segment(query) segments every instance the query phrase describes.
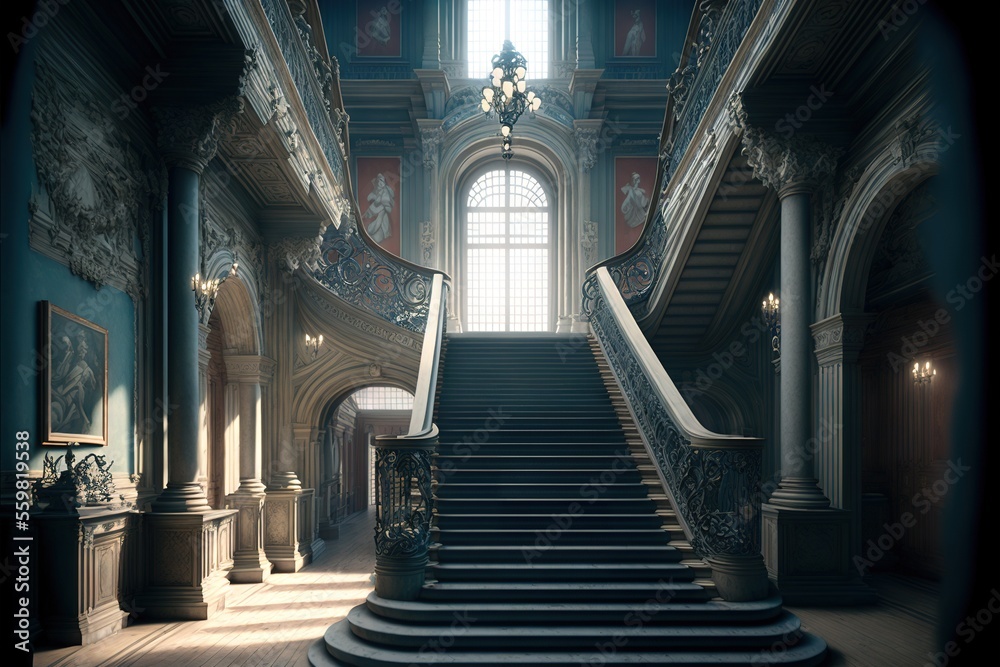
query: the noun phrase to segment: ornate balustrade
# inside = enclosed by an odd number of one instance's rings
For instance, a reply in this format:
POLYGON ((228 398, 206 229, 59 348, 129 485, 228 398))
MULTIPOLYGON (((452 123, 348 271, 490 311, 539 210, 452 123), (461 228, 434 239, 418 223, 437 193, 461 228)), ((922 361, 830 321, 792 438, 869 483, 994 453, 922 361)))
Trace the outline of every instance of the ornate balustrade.
POLYGON ((427 564, 432 506, 431 487, 432 483, 431 460, 438 441, 438 429, 433 423, 433 412, 444 332, 447 321, 446 305, 448 288, 441 273, 433 277, 416 391, 408 434, 399 436, 383 435, 375 439, 376 469, 376 516, 375 545, 376 549, 375 588, 378 595, 385 598, 407 600, 416 598, 424 581, 424 570, 427 564))
MULTIPOLYGON (((668 227, 665 215, 669 185, 681 158, 689 148, 697 128, 761 5, 762 0, 708 0, 699 4, 693 17, 687 43, 692 45, 668 83, 669 97, 661 136, 660 161, 655 188, 660 196, 648 212, 644 231, 638 242, 631 249, 600 264, 606 267, 618 290, 636 319, 643 319, 649 312, 649 298, 660 275, 669 240, 668 227)), ((596 274, 592 272, 583 285, 584 314, 590 310, 589 302, 596 292, 596 274)))
POLYGON ((265 15, 271 27, 303 104, 310 127, 317 139, 334 176, 341 184, 349 212, 338 221, 339 226, 328 225, 320 243, 298 257, 312 277, 346 301, 361 307, 394 324, 418 333, 423 332, 428 313, 432 279, 438 272, 406 261, 380 248, 358 222, 361 218, 351 182, 350 171, 346 166, 349 152, 348 125, 349 117, 343 106, 338 61, 327 54, 320 30, 309 25, 307 18, 318 22, 318 12, 306 11, 294 17, 286 0, 261 0, 265 15))
POLYGON ((759 439, 713 433, 701 425, 660 363, 632 316, 607 267, 595 270, 589 313, 591 325, 625 398, 651 458, 656 464, 659 475, 677 510, 679 519, 694 550, 712 565, 714 578, 722 596, 729 600, 759 599, 768 593, 767 577, 760 551, 760 485, 762 445, 759 439))

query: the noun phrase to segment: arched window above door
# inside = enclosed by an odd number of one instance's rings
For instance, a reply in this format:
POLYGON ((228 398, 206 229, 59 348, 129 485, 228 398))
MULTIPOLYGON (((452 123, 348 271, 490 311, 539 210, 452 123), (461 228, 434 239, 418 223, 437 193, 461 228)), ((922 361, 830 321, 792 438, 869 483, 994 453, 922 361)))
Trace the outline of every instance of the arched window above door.
POLYGON ((540 181, 527 171, 505 165, 485 171, 473 181, 466 198, 464 229, 464 264, 466 331, 551 331, 551 213, 548 194, 540 181))

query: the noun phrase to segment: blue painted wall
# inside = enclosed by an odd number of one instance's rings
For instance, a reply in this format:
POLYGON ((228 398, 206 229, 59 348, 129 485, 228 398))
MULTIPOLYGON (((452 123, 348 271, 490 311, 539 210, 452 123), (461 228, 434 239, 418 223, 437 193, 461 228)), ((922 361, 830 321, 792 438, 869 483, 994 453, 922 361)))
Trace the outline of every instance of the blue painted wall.
POLYGON ((31 469, 40 469, 46 451, 60 456, 65 447, 42 447, 40 428, 40 384, 43 370, 41 360, 39 301, 46 300, 109 330, 108 408, 109 447, 82 446, 77 450, 80 455, 95 451, 115 461, 112 471, 119 473, 133 471, 135 371, 135 308, 129 296, 109 286, 97 291, 92 284, 71 274, 67 267, 30 249, 28 239, 28 206, 35 177, 35 168, 32 156, 30 116, 35 44, 29 42, 21 53, 21 61, 16 68, 2 130, 3 146, 0 180, 3 196, 0 205, 0 275, 0 411, 0 467, 5 470, 14 469, 15 432, 26 430, 31 434, 31 469))

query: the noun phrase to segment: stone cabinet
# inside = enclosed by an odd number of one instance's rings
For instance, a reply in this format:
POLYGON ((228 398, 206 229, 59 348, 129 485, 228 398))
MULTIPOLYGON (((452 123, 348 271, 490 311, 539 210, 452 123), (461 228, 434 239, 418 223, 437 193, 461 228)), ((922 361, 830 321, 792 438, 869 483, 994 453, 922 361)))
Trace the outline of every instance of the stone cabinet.
POLYGON ((101 505, 81 507, 73 514, 39 512, 31 518, 38 530, 37 555, 40 607, 44 636, 48 642, 69 645, 90 644, 114 633, 127 624, 134 610, 133 601, 139 585, 142 560, 141 527, 142 515, 127 506, 101 505))

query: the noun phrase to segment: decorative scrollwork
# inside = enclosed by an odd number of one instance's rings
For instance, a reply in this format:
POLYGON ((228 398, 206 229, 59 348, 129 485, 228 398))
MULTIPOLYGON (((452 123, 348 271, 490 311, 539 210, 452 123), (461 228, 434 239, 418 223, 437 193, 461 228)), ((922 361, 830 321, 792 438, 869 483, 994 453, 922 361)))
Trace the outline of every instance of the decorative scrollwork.
MULTIPOLYGON (((657 212, 639 243, 629 252, 607 266, 631 312, 638 320, 648 314, 648 301, 652 287, 656 284, 669 237, 667 223, 664 215, 667 187, 683 155, 688 149, 697 128, 761 5, 762 0, 731 0, 723 11, 719 2, 706 3, 700 46, 692 54, 694 62, 682 62, 669 85, 671 95, 675 97, 677 120, 669 139, 671 150, 660 160, 662 173, 660 199, 656 205, 657 212)), ((585 303, 584 312, 589 312, 585 303)))
POLYGON ((261 4, 279 45, 302 101, 310 125, 336 178, 342 180, 345 172, 342 148, 334 128, 340 121, 340 117, 332 118, 333 110, 329 102, 329 92, 334 82, 332 69, 325 63, 311 44, 305 44, 284 0, 262 0, 261 4))
POLYGON ((641 363, 626 340, 596 282, 589 280, 584 287, 588 300, 590 321, 596 336, 601 340, 609 362, 619 380, 622 391, 631 408, 637 426, 651 446, 656 464, 660 468, 680 515, 690 532, 689 538, 696 553, 702 557, 717 555, 754 555, 760 553, 760 497, 761 454, 759 449, 694 447, 678 427, 655 390, 641 363))
POLYGON ((343 232, 329 226, 320 246, 320 257, 312 274, 319 282, 343 299, 364 308, 401 327, 420 333, 425 330, 430 298, 431 274, 424 275, 391 260, 391 256, 366 243, 360 233, 343 232))
POLYGON ((402 558, 425 555, 429 546, 431 501, 431 451, 424 449, 387 449, 376 449, 376 515, 375 544, 377 557, 402 558))
MULTIPOLYGON (((43 476, 34 483, 34 493, 39 504, 44 505, 47 511, 65 511, 70 512, 83 505, 110 504, 116 489, 111 471, 112 462, 108 463, 105 456, 92 453, 87 455, 78 464, 71 448, 67 448, 67 453, 55 459, 46 453, 43 463, 43 476), (59 464, 64 461, 67 469, 59 471, 59 464)), ((123 495, 119 495, 120 506, 131 505, 125 501, 123 495)))

